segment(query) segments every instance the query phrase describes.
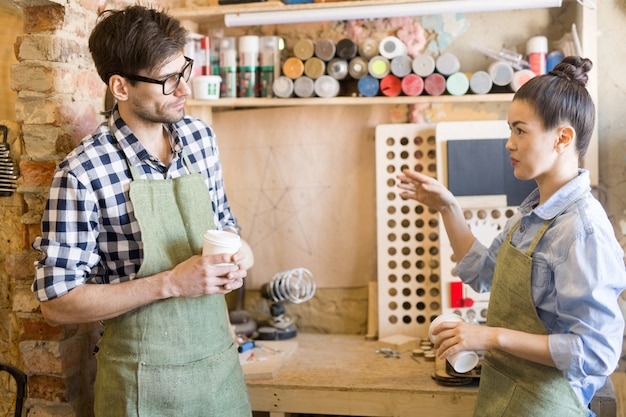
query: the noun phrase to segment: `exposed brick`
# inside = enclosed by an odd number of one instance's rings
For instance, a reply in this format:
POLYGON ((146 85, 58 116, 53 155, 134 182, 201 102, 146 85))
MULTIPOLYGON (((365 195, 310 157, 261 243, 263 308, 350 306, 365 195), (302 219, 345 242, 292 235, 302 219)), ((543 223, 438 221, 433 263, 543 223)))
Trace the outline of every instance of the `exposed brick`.
MULTIPOLYGON (((22 133, 27 155, 33 160, 40 161, 48 161, 52 159, 57 155, 56 144, 58 137, 61 132, 60 128, 56 126, 46 125, 23 125, 22 129, 22 133)), ((60 159, 65 155, 58 155, 60 159)))
POLYGON ((59 376, 63 375, 63 369, 60 352, 60 342, 56 341, 33 341, 27 340, 20 342, 20 351, 22 355, 24 370, 27 374, 46 374, 59 376))
POLYGON ((20 61, 30 60, 39 61, 47 61, 63 63, 71 63, 75 65, 79 62, 84 60, 91 61, 87 46, 78 42, 74 39, 46 34, 31 34, 18 37, 16 42, 17 50, 17 56, 20 61))
POLYGON ((38 254, 34 251, 21 251, 23 252, 13 253, 8 256, 5 261, 5 269, 9 275, 10 275, 14 278, 22 279, 23 278, 32 277, 34 272, 34 262, 38 259, 38 254))
POLYGON ((70 95, 77 89, 78 76, 78 72, 67 64, 56 63, 48 64, 44 66, 34 61, 25 61, 25 62, 11 66, 11 88, 15 90, 19 90, 19 97, 26 98, 31 92, 48 94, 53 93, 52 97, 64 94, 70 95))
POLYGON ((28 394, 29 398, 36 398, 49 401, 62 402, 66 400, 66 380, 62 377, 36 374, 29 377, 28 382, 28 394))
POLYGON ((65 19, 65 7, 61 5, 53 4, 44 6, 26 7, 24 10, 24 33, 32 33, 47 32, 62 29, 65 19))
MULTIPOLYGON (((13 311, 17 313, 36 313, 39 309, 39 303, 38 301, 32 292, 30 286, 18 288, 15 291, 13 301, 13 311)), ((31 339, 30 337, 25 339, 31 339)))
POLYGON ((20 336, 22 340, 39 340, 37 341, 48 340, 61 341, 65 336, 64 328, 60 326, 51 326, 46 323, 43 318, 22 318, 20 329, 20 336))
POLYGON ((56 163, 47 161, 46 162, 28 161, 21 161, 19 165, 21 175, 24 181, 23 185, 30 186, 40 186, 49 187, 56 167, 56 163))

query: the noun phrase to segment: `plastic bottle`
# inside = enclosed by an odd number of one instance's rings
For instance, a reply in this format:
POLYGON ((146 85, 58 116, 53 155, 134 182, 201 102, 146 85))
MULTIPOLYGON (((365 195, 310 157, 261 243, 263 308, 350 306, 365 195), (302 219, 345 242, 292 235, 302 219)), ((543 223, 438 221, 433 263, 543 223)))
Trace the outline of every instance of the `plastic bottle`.
POLYGON ((229 98, 237 97, 237 57, 236 38, 232 37, 223 37, 220 42, 220 74, 222 81, 220 87, 220 97, 229 98))
POLYGON ((530 65, 530 69, 537 75, 542 75, 546 73, 546 67, 548 48, 548 39, 544 36, 536 36, 531 38, 527 42, 527 51, 528 61, 530 65))
POLYGON ((240 36, 238 44, 239 47, 238 52, 239 57, 238 68, 238 97, 256 97, 258 88, 257 83, 259 60, 259 37, 254 35, 240 36))

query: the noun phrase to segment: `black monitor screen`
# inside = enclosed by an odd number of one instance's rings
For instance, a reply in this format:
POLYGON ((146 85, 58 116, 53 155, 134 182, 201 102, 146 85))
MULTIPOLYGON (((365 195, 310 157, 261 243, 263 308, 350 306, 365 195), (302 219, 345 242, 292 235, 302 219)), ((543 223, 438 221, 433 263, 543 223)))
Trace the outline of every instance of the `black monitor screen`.
POLYGON ((507 195, 507 206, 519 206, 525 198, 536 186, 535 180, 522 181, 514 177, 509 153, 505 147, 507 139, 480 139, 476 140, 447 140, 447 163, 448 187, 453 194, 461 196, 507 195))

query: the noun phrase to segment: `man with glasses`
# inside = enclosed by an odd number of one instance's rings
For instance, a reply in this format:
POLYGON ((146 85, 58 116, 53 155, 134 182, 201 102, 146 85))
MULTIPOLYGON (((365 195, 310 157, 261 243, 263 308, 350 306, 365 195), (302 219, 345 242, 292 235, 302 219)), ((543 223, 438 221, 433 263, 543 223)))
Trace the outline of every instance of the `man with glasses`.
POLYGON ((184 104, 191 91, 188 84, 194 60, 182 55, 188 34, 178 21, 159 11, 137 5, 117 11, 104 11, 90 36, 89 47, 98 72, 116 101, 109 118, 62 161, 54 175, 42 223, 42 235, 32 244, 42 255, 37 265, 33 289, 46 320, 54 325, 102 321, 106 325, 97 355, 98 366, 95 390, 95 416, 251 416, 245 382, 228 324, 224 294, 241 287, 246 273, 243 253, 199 256, 203 234, 207 229, 239 230, 226 198, 216 139, 212 129, 200 120, 185 115, 184 104))

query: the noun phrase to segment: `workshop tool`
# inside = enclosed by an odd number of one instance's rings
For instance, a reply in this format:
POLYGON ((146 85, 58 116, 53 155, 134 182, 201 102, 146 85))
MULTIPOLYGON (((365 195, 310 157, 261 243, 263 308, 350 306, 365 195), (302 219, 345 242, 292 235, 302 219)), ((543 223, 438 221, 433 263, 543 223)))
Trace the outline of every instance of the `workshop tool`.
POLYGON ((0 196, 9 196, 13 194, 17 187, 16 181, 17 179, 17 168, 10 156, 10 146, 8 142, 8 129, 5 125, 0 125, 0 131, 3 135, 3 140, 0 144, 0 196))

